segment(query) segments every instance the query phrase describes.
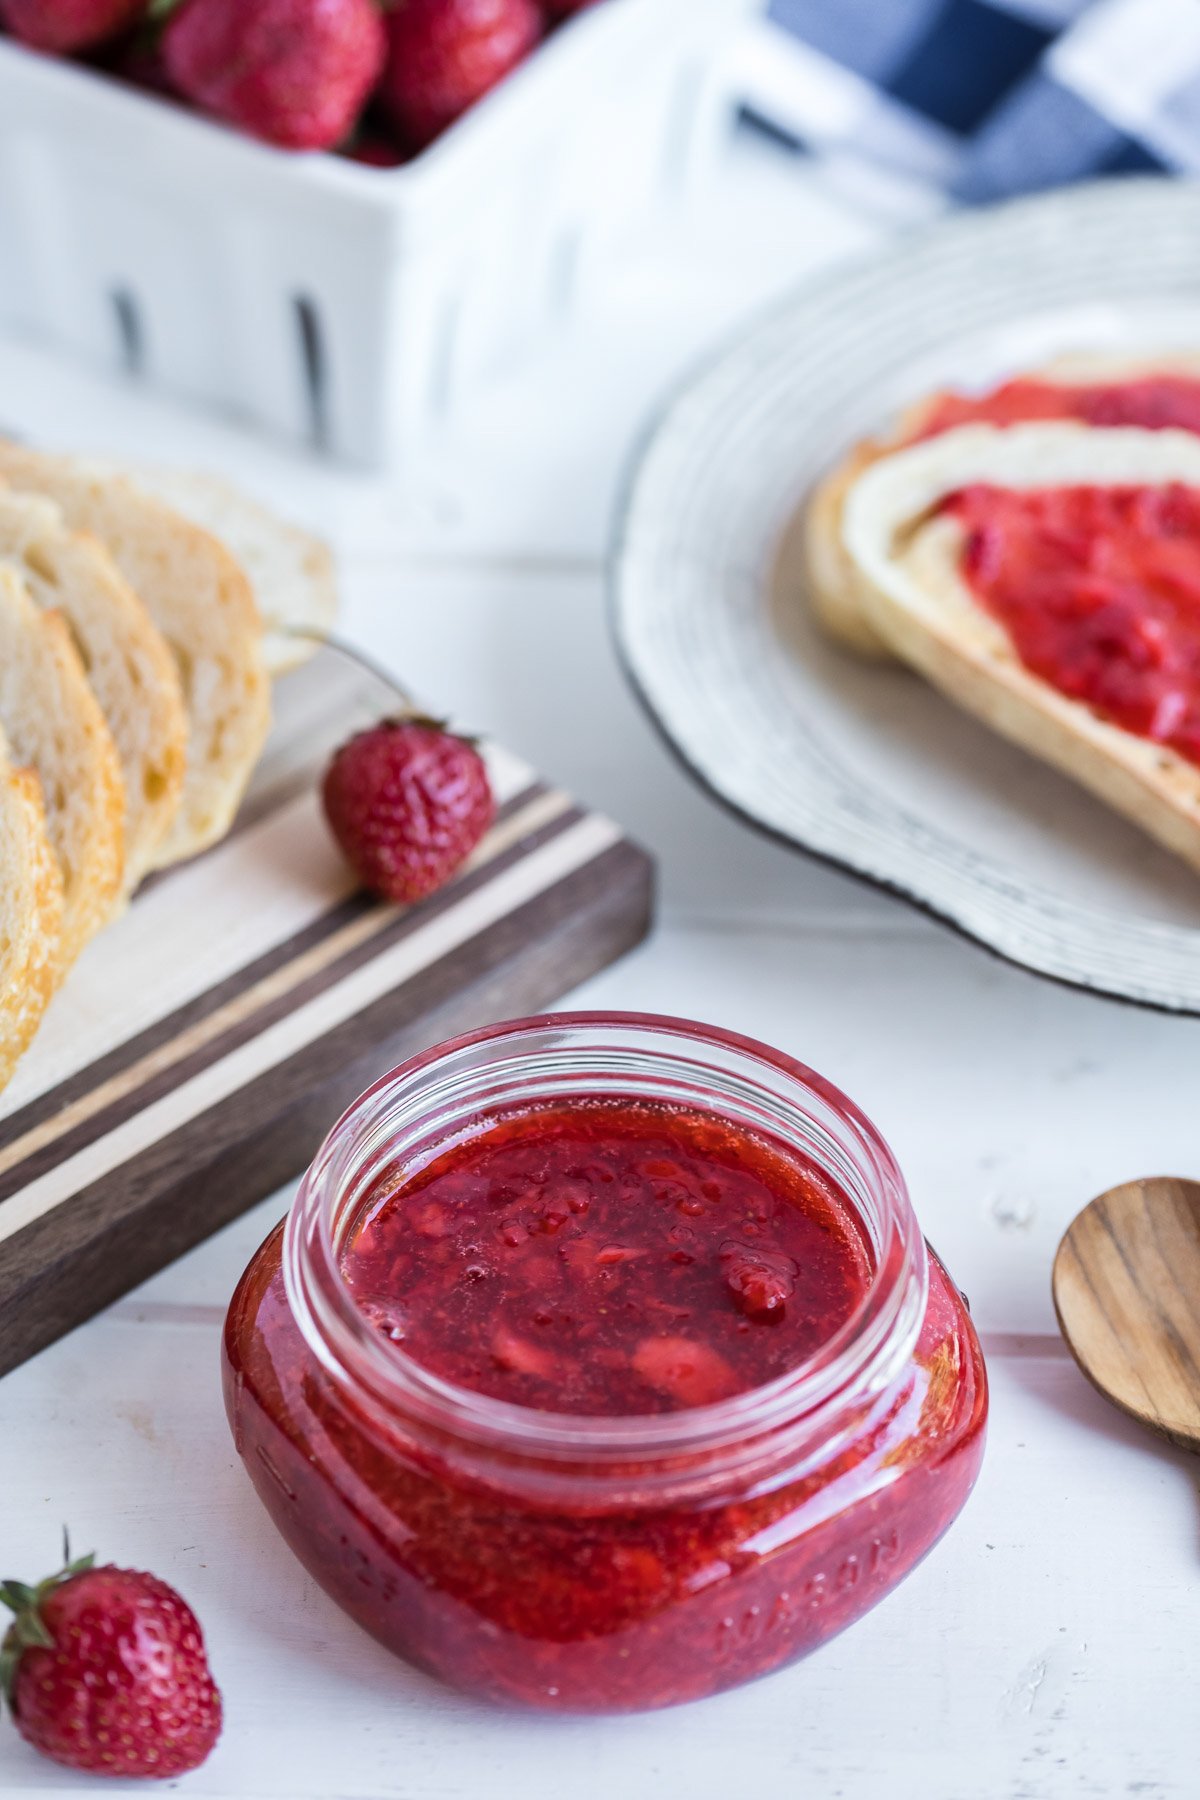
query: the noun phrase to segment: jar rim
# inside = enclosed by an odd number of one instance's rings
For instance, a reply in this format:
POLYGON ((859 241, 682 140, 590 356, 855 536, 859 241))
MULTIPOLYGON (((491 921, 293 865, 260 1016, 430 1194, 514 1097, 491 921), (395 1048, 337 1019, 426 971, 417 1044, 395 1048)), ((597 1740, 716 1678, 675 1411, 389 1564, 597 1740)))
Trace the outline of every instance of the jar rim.
POLYGON ((928 1277, 925 1246, 901 1172, 886 1141, 861 1109, 831 1082, 798 1060, 756 1039, 686 1018, 633 1012, 580 1011, 525 1016, 464 1033, 417 1053, 380 1077, 347 1108, 326 1136, 301 1183, 286 1221, 282 1266, 291 1309, 311 1349, 335 1379, 365 1389, 377 1403, 472 1444, 512 1455, 594 1464, 686 1458, 768 1436, 801 1423, 817 1433, 847 1398, 888 1388, 912 1355, 925 1305, 928 1277), (723 1400, 666 1413, 603 1415, 545 1412, 486 1395, 440 1376, 377 1331, 358 1307, 339 1265, 334 1218, 339 1163, 347 1144, 384 1103, 435 1070, 486 1046, 500 1048, 555 1032, 599 1034, 645 1034, 657 1042, 709 1049, 764 1071, 788 1088, 825 1106, 849 1132, 878 1182, 882 1226, 871 1280, 849 1319, 809 1356, 771 1380, 723 1400))

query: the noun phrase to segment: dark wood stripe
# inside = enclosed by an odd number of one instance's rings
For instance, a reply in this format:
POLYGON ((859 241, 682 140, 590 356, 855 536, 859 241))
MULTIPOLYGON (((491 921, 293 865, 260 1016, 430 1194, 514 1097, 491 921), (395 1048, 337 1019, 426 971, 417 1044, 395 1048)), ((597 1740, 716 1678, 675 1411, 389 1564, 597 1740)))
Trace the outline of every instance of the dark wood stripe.
MULTIPOLYGON (((360 967, 373 960, 467 896, 483 888, 546 843, 565 832, 584 815, 579 807, 570 807, 490 860, 465 874, 420 905, 400 912, 377 906, 379 928, 303 980, 248 1011, 230 1027, 125 1092, 71 1129, 59 1133, 0 1176, 0 1205, 35 1180, 161 1097, 286 1017, 360 967)), ((239 983, 232 998, 251 984, 239 983)), ((159 1042, 177 1033, 160 1035, 159 1042)))
POLYGON ((652 911, 652 864, 634 845, 620 842, 297 1053, 72 1198, 71 1202, 13 1235, 0 1254, 0 1373, 87 1318, 300 1172, 339 1111, 386 1068, 440 1038, 499 1018, 537 1009, 604 966, 644 937, 652 911))
MULTIPOLYGON (((11 1145, 21 1137, 175 1037, 234 1000, 240 994, 375 908, 385 917, 385 909, 361 890, 329 908, 287 939, 280 942, 194 998, 31 1101, 0 1122, 0 1150, 11 1145)), ((400 917, 420 923, 444 908, 464 891, 464 884, 498 866, 489 861, 400 917)), ((497 811, 497 825, 506 823, 521 809, 549 791, 544 783, 534 782, 497 811)), ((0 1173, 0 1202, 33 1176, 13 1170, 0 1173)))

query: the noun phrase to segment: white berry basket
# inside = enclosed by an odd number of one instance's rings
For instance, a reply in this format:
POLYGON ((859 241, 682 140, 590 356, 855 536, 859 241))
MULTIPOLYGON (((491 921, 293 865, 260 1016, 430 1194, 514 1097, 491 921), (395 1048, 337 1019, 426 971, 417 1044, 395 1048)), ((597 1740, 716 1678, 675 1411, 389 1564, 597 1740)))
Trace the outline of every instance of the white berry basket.
POLYGON ((570 21, 423 155, 396 169, 375 169, 332 155, 283 153, 95 71, 0 42, 0 322, 51 338, 70 350, 361 465, 403 463, 480 378, 529 350, 571 315, 583 273, 685 194, 728 122, 724 48, 746 12, 746 0, 606 0, 570 21))

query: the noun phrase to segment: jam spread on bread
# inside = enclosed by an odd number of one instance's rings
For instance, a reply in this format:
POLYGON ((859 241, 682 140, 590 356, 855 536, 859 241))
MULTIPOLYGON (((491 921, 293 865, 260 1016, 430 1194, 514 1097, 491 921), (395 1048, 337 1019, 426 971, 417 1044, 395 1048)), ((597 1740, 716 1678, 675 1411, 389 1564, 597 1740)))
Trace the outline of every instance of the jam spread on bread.
POLYGON ((961 574, 977 600, 1004 628, 1025 667, 1060 692, 1130 733, 1162 744, 1200 765, 1200 490, 1177 483, 1156 486, 1083 486, 1017 491, 979 483, 950 495, 938 509, 960 522, 964 535, 961 574))
POLYGON ((1117 381, 1089 383, 1056 383, 1044 379, 1017 377, 980 396, 947 392, 936 397, 923 418, 918 438, 932 437, 971 422, 1001 426, 1050 420, 1076 420, 1099 428, 1134 427, 1146 429, 1178 429, 1200 434, 1200 378, 1160 372, 1117 381))

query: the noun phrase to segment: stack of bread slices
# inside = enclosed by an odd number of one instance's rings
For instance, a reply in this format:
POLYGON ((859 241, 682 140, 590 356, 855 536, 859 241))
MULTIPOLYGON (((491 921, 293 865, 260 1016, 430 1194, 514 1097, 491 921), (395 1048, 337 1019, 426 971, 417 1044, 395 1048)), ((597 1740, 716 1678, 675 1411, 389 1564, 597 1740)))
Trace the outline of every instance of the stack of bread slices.
POLYGON ((0 440, 0 1060, 0 1088, 32 1038, 47 1004, 86 943, 121 910, 146 874, 198 853, 227 832, 263 745, 270 717, 270 677, 303 657, 331 621, 336 593, 325 547, 209 477, 141 471, 137 475, 0 440))
MULTIPOLYGON (((1003 626, 978 604, 964 576, 965 531, 945 501, 974 482, 1010 490, 1084 487, 1200 487, 1200 435, 1191 429, 1071 419, 1068 399, 1059 418, 932 426, 947 396, 933 393, 906 412, 886 437, 858 444, 815 488, 804 524, 809 596, 820 622, 842 645, 868 657, 899 658, 954 702, 1098 796, 1196 868, 1200 870, 1200 766, 1165 744, 1131 733, 1060 691, 1023 665, 1003 626)), ((1068 357, 1021 378, 1044 384, 1115 387, 1162 375, 1194 383, 1200 378, 1200 357, 1068 357)), ((1200 578, 1199 540, 1193 548, 1200 578)))

